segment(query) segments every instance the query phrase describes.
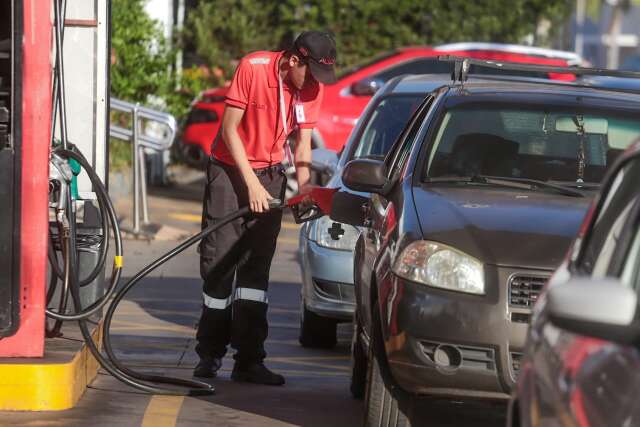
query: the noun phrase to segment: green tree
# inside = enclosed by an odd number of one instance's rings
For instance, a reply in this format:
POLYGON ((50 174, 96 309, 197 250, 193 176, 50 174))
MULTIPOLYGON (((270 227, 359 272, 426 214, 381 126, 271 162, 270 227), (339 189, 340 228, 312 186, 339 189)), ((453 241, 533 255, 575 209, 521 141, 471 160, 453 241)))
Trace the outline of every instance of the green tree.
POLYGON ((272 26, 277 23, 271 20, 276 9, 277 1, 262 1, 258 3, 253 0, 215 0, 215 1, 201 1, 196 10, 190 13, 186 33, 195 43, 197 54, 210 66, 221 67, 227 74, 235 68, 234 60, 242 56, 242 52, 247 52, 273 47, 274 34, 278 32, 279 28, 272 26))
POLYGON ((112 0, 112 46, 115 62, 111 67, 111 89, 113 96, 130 101, 146 103, 151 95, 157 96, 164 92, 171 81, 171 75, 170 66, 173 61, 173 56, 168 47, 158 23, 150 18, 144 10, 144 0, 112 0))
POLYGON ((418 2, 414 0, 264 0, 257 2, 249 0, 201 0, 197 10, 191 13, 188 20, 189 34, 197 48, 197 52, 207 64, 220 66, 229 72, 233 67, 233 60, 253 50, 278 48, 302 30, 312 28, 331 31, 336 36, 339 66, 349 67, 382 51, 405 45, 419 44, 423 45, 463 41, 519 42, 528 34, 532 34, 543 19, 552 22, 552 29, 565 19, 572 7, 573 2, 568 0, 433 0, 418 2))
POLYGON ((202 69, 194 67, 184 70, 175 70, 174 66, 177 50, 170 47, 163 34, 159 23, 149 17, 144 9, 145 0, 113 0, 112 9, 112 45, 115 63, 111 65, 111 95, 128 101, 154 105, 171 113, 179 119, 187 112, 191 101, 203 90, 220 83, 220 79, 214 75, 206 68, 202 69))

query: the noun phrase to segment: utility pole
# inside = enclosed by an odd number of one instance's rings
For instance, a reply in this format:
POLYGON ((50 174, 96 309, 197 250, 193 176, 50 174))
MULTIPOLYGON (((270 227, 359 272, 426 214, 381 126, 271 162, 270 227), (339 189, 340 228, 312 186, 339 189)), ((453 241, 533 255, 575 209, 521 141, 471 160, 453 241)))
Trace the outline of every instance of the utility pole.
POLYGON ((175 22, 176 29, 180 38, 179 48, 176 54, 176 59, 175 64, 176 70, 175 70, 178 77, 178 83, 182 75, 183 61, 183 51, 182 47, 184 22, 185 16, 185 0, 177 0, 177 4, 176 23, 175 22))
POLYGON ((576 0, 576 23, 575 46, 575 51, 580 57, 584 57, 584 26, 586 14, 586 0, 576 0))

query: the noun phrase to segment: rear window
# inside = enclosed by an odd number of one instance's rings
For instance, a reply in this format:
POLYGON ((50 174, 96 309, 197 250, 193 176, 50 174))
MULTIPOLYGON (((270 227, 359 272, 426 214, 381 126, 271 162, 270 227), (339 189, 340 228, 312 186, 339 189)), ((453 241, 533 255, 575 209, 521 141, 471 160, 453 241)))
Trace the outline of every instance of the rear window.
POLYGON ((427 176, 432 177, 483 175, 535 179, 547 181, 600 183, 607 168, 626 148, 640 137, 640 120, 612 113, 604 115, 600 112, 576 111, 571 109, 550 111, 542 108, 486 107, 475 106, 451 109, 446 114, 439 127, 429 160, 427 176))

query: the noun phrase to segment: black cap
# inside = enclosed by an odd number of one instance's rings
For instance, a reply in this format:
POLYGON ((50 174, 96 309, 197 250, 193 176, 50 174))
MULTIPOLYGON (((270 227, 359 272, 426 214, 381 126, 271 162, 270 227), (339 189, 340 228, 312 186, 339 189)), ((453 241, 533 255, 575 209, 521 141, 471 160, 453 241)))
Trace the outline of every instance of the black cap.
POLYGON ((309 64, 311 72, 314 78, 320 82, 325 84, 337 82, 334 67, 336 59, 336 49, 335 42, 332 36, 326 32, 314 31, 305 31, 298 36, 294 42, 294 53, 309 64))

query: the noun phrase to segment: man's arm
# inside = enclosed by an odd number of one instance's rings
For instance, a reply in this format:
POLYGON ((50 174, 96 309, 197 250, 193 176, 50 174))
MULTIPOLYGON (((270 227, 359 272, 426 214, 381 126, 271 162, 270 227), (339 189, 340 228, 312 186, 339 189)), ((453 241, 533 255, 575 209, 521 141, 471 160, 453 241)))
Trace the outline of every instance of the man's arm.
POLYGON ((254 212, 265 212, 269 210, 268 201, 273 198, 262 185, 255 174, 248 160, 243 143, 237 131, 238 126, 244 114, 243 109, 226 105, 224 111, 222 123, 222 133, 223 139, 233 159, 237 166, 248 189, 250 209, 254 212))
POLYGON ((310 183, 311 150, 311 142, 312 128, 301 128, 297 133, 294 155, 294 160, 296 168, 296 172, 299 192, 304 192, 305 189, 309 187, 310 183))

